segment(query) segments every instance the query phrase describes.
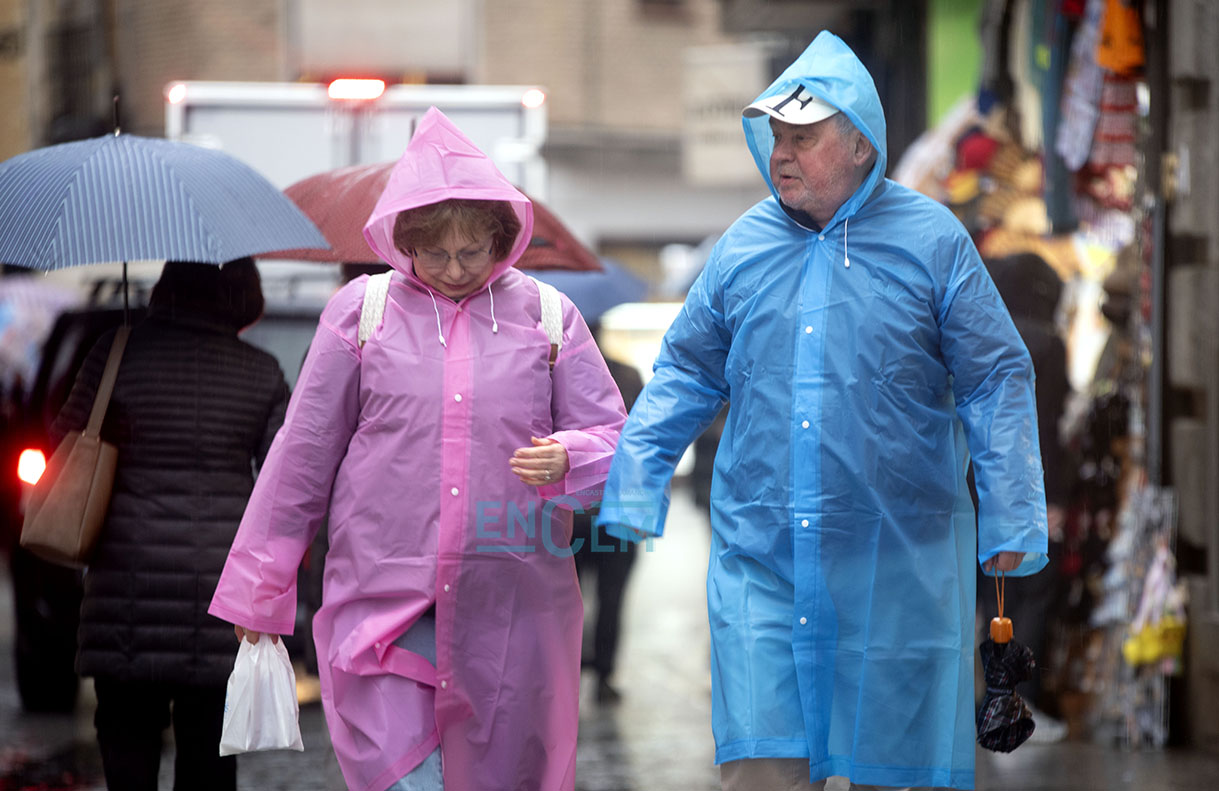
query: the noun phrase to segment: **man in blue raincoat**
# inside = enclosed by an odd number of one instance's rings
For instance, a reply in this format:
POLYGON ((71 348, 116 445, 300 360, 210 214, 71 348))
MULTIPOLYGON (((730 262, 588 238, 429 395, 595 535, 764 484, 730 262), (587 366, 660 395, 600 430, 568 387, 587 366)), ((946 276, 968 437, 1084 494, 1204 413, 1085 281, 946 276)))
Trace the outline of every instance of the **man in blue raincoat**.
POLYGON ((886 179, 885 119, 871 76, 843 41, 825 31, 743 114, 747 143, 773 195, 748 210, 724 233, 665 339, 653 376, 634 407, 615 454, 599 521, 617 535, 662 534, 673 467, 687 446, 729 401, 727 424, 717 453, 711 499, 712 541, 707 586, 712 645, 713 729, 724 789, 818 788, 831 776, 864 786, 974 787, 973 642, 976 564, 1019 576, 1035 572, 1046 563, 1045 505, 1030 358, 966 231, 944 206, 886 179), (979 499, 977 522, 964 475, 972 455, 979 499))

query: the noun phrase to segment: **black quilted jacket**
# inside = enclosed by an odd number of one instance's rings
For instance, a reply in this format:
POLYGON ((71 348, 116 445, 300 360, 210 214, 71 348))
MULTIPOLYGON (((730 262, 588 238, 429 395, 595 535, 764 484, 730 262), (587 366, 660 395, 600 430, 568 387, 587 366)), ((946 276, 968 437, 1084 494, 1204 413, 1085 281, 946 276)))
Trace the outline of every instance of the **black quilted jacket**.
MULTIPOLYGON (((119 448, 116 482, 100 542, 85 575, 77 668, 82 675, 115 677, 122 680, 223 686, 233 666, 237 646, 231 626, 206 612, 252 487, 253 465, 261 463, 284 417, 289 392, 282 372, 274 357, 239 340, 233 329, 200 317, 176 315, 171 321, 154 313, 131 333, 101 435, 119 448)), ((114 333, 103 336, 84 363, 73 390, 52 431, 52 440, 85 426, 114 333)))

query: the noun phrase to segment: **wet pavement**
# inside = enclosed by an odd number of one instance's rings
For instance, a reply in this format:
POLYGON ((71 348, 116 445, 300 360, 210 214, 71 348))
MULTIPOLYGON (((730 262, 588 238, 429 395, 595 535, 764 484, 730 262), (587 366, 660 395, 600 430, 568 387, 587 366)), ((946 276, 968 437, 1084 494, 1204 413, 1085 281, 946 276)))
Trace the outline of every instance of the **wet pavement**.
MULTIPOLYGON (((579 791, 719 791, 710 730, 709 642, 704 597, 704 578, 709 542, 706 520, 694 507, 686 489, 676 488, 667 536, 639 555, 626 595, 624 631, 615 683, 624 697, 617 705, 598 705, 591 676, 584 679, 576 786, 579 791)), ((1190 751, 1130 752, 1075 741, 1050 745, 1026 744, 1010 755, 978 752, 978 789, 1041 791, 1111 791, 1117 789, 1180 791, 1211 791, 1219 787, 1219 754, 1190 751)), ((91 722, 93 697, 86 681, 75 713, 68 715, 31 715, 21 712, 12 675, 12 607, 6 569, 0 572, 0 791, 69 789, 104 790, 91 722)), ((303 705, 300 722, 306 751, 251 754, 239 758, 239 788, 243 791, 330 791, 343 788, 328 742, 319 705, 303 705)), ((172 789, 172 745, 167 731, 166 757, 162 764, 161 789, 172 789)))

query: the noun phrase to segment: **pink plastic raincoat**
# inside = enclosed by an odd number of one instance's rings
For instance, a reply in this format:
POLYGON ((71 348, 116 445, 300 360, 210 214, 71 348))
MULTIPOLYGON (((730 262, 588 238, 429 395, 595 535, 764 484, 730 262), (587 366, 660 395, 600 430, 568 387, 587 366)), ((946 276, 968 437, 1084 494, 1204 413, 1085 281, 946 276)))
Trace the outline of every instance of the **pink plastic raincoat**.
POLYGON ((354 280, 329 301, 280 431, 260 475, 209 611, 217 617, 263 633, 291 633, 296 613, 296 568, 329 509, 329 551, 325 562, 324 601, 314 620, 324 711, 347 785, 358 791, 382 791, 417 765, 440 744, 447 791, 557 790, 574 788, 582 607, 569 545, 572 509, 597 500, 625 414, 622 401, 585 323, 570 302, 563 298, 564 341, 552 373, 536 283, 511 266, 531 239, 532 206, 446 118, 434 108, 425 115, 364 230, 370 246, 395 269, 382 325, 362 349, 357 344, 357 328, 366 279, 354 280), (425 287, 392 243, 392 224, 399 211, 452 198, 511 201, 524 226, 508 258, 496 265, 488 286, 457 303, 425 287), (572 467, 564 480, 541 489, 523 484, 509 469, 509 457, 533 437, 552 437, 565 447, 572 467), (434 603, 437 622, 437 665, 392 644, 434 603))

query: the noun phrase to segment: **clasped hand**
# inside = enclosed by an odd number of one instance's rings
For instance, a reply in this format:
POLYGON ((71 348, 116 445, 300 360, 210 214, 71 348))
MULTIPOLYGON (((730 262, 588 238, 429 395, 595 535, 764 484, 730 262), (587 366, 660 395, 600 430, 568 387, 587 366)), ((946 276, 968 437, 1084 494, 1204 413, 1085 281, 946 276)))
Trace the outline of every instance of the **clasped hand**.
POLYGON ((563 445, 554 439, 531 437, 532 446, 519 448, 513 454, 509 462, 511 471, 526 485, 541 486, 557 482, 563 478, 570 468, 567 452, 563 445))

